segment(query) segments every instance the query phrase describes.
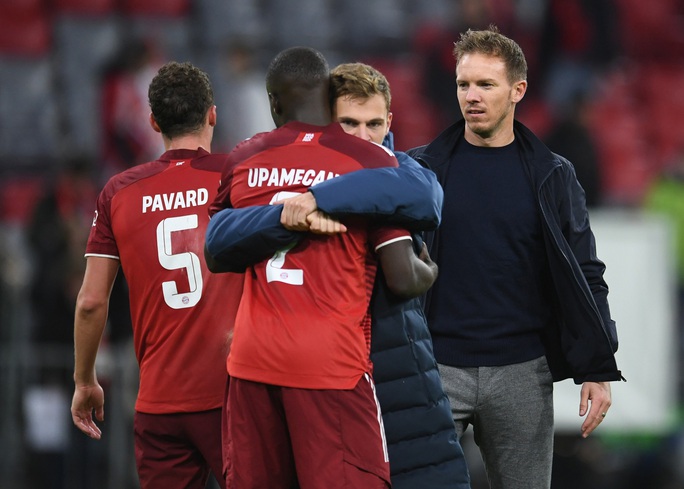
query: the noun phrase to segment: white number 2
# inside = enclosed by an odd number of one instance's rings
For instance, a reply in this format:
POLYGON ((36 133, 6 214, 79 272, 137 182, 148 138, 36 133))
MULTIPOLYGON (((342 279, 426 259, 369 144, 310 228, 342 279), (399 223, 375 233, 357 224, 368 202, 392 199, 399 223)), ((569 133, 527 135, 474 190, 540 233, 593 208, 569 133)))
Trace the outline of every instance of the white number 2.
MULTIPOLYGON (((284 268, 286 254, 296 244, 294 243, 285 249, 276 252, 274 256, 267 262, 266 269, 267 282, 280 282, 292 285, 303 285, 304 279, 303 270, 299 269, 290 269, 284 268)), ((281 191, 274 194, 270 202, 271 205, 278 201, 285 200, 296 196, 300 194, 299 192, 281 191)))
POLYGON ((286 254, 295 244, 286 249, 277 251, 273 257, 267 262, 266 269, 267 282, 281 282, 293 285, 303 285, 304 278, 302 269, 288 269, 284 268, 286 254))
POLYGON ((163 297, 167 305, 174 309, 179 309, 192 307, 198 303, 201 297, 203 288, 203 282, 199 257, 194 253, 189 251, 173 254, 171 242, 172 232, 198 228, 198 217, 197 214, 168 218, 161 221, 157 227, 157 242, 159 263, 167 270, 176 270, 185 268, 191 291, 178 294, 177 284, 173 281, 162 282, 163 297))

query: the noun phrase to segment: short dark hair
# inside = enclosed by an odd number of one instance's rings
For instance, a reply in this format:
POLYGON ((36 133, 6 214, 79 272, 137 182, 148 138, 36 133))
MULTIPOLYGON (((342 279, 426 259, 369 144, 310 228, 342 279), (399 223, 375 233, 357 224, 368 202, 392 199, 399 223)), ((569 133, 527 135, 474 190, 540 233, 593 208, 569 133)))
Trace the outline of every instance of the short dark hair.
POLYGON ((214 104, 214 93, 208 75, 203 71, 188 62, 170 62, 162 66, 150 84, 148 92, 149 105, 156 121, 162 133, 170 139, 200 130, 204 123, 207 112, 214 104))
POLYGON ((287 86, 299 86, 305 89, 310 89, 320 85, 321 83, 329 80, 329 66, 327 61, 321 53, 313 48, 298 46, 283 50, 272 60, 269 66, 266 78, 266 88, 271 93, 277 92, 279 87, 287 86))
POLYGON ((457 63, 466 54, 470 54, 477 53, 501 58, 506 66, 508 81, 512 83, 518 81, 527 79, 527 63, 523 51, 516 42, 500 33, 497 27, 493 23, 485 30, 476 30, 468 29, 467 32, 461 34, 460 40, 455 43, 453 53, 457 63))

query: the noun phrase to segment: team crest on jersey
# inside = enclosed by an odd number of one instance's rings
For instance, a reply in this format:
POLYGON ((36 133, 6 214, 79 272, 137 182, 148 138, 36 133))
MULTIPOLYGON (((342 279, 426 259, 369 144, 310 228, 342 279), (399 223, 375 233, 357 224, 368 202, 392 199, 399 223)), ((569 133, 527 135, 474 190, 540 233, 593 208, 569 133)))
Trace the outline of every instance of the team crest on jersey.
POLYGON ((96 211, 95 209, 94 214, 94 215, 92 223, 92 227, 95 227, 98 217, 99 214, 97 209, 96 211))
POLYGON ((320 133, 303 132, 302 131, 297 138, 297 142, 307 143, 316 142, 317 142, 319 137, 320 137, 320 133))

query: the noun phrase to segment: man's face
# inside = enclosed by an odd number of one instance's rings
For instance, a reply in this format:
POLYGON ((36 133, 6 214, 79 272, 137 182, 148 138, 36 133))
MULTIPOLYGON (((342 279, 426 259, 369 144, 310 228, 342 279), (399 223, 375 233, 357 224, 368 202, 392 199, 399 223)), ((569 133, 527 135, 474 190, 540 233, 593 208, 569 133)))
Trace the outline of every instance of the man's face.
POLYGON ((498 145, 497 143, 507 144, 512 141, 513 131, 514 110, 516 103, 521 100, 526 90, 527 82, 522 80, 512 84, 508 81, 506 67, 503 60, 497 57, 475 53, 463 55, 456 68, 456 77, 457 91, 460 108, 466 123, 466 140, 475 145, 498 145))
POLYGON ((380 94, 374 94, 373 96, 363 99, 346 96, 337 98, 335 102, 333 111, 335 120, 340 123, 346 133, 380 144, 389 131, 392 117, 392 113, 388 111, 384 97, 380 94))

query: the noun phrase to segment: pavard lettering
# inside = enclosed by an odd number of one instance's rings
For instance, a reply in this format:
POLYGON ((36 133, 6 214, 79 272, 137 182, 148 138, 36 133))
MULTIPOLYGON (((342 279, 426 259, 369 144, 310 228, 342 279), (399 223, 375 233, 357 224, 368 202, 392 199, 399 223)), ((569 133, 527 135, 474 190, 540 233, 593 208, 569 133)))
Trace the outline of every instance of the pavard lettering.
POLYGON ((142 198, 142 213, 177 209, 184 208, 201 206, 208 202, 208 190, 205 188, 200 188, 196 190, 188 190, 181 192, 175 192, 151 195, 144 195, 142 198))

